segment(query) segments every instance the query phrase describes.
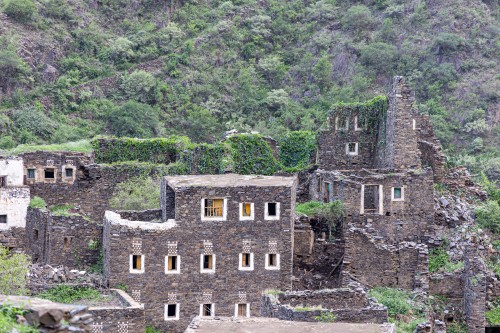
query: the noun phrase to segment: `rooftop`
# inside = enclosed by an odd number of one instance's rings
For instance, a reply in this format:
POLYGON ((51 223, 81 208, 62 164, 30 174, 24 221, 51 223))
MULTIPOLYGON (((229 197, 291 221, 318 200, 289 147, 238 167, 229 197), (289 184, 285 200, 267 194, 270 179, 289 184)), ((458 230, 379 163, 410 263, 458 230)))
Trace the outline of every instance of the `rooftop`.
POLYGON ((288 321, 284 321, 274 318, 259 318, 239 319, 219 317, 214 319, 206 318, 201 319, 197 316, 185 332, 186 333, 210 333, 214 332, 221 333, 250 333, 254 332, 265 333, 296 333, 311 332, 334 333, 391 333, 395 332, 393 324, 386 324, 382 325, 376 324, 359 324, 337 323, 306 322, 288 321))
POLYGON ((250 175, 228 174, 221 175, 194 175, 172 176, 166 176, 165 179, 171 188, 193 187, 243 187, 247 186, 256 187, 262 186, 263 187, 273 187, 277 186, 292 187, 296 179, 295 177, 271 176, 250 175))

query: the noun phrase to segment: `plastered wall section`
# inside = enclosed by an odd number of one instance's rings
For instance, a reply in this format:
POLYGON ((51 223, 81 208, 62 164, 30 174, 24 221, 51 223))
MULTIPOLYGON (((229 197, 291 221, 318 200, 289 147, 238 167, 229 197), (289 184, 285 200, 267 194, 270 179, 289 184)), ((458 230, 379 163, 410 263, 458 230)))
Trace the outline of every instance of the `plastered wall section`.
POLYGON ((30 191, 28 187, 23 187, 10 187, 0 188, 0 214, 7 215, 7 223, 0 223, 0 231, 10 229, 15 227, 24 228, 27 211, 30 200, 30 191))
POLYGON ((4 158, 0 159, 0 176, 7 176, 7 186, 23 186, 23 160, 20 158, 14 158, 8 157, 10 158, 4 158))

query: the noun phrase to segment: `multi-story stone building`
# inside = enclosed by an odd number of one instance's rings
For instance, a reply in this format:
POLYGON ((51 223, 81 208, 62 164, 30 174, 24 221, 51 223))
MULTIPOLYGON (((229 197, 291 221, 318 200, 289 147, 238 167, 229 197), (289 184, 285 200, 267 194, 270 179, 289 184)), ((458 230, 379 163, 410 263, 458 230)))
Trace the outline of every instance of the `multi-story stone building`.
POLYGON ((161 211, 131 212, 118 213, 106 211, 104 222, 104 270, 110 286, 126 285, 134 298, 144 305, 147 320, 160 328, 170 332, 183 331, 194 316, 225 316, 248 317, 259 313, 262 291, 270 289, 291 290, 296 177, 272 177, 228 174, 200 176, 168 176, 163 179, 161 187, 161 211))

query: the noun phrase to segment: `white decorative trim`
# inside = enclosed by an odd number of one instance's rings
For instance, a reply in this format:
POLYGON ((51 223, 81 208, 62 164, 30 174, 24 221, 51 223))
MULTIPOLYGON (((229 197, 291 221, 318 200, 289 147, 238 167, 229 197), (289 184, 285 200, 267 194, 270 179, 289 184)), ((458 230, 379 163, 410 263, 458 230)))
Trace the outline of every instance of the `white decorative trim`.
POLYGON ((348 142, 350 143, 346 143, 346 155, 354 156, 358 155, 359 147, 359 143, 357 142, 348 142), (355 151, 353 152, 350 151, 349 146, 351 144, 355 144, 355 151))
POLYGON ((129 265, 129 272, 132 274, 140 274, 144 273, 145 269, 145 257, 144 255, 140 255, 141 257, 141 270, 133 269, 133 258, 134 254, 132 254, 128 257, 130 258, 129 265))
POLYGON ((279 202, 275 202, 276 204, 276 216, 269 216, 268 209, 268 204, 271 202, 265 202, 265 220, 279 220, 280 218, 280 204, 279 202))
POLYGON ((250 255, 250 266, 246 267, 243 266, 243 253, 239 253, 239 267, 238 269, 242 271, 253 271, 254 269, 254 253, 249 253, 250 255))
POLYGON ((173 304, 165 304, 164 309, 164 320, 166 321, 179 320, 180 314, 180 305, 179 303, 175 303, 176 307, 176 316, 174 317, 168 317, 168 305, 175 305, 173 304))
POLYGON ((214 254, 210 254, 212 257, 212 269, 207 269, 203 268, 203 258, 205 254, 200 254, 200 273, 204 273, 213 274, 215 273, 216 265, 216 255, 214 254))
POLYGON ((265 256, 265 269, 268 270, 280 270, 280 254, 275 254, 276 256, 276 266, 269 266, 269 254, 268 252, 265 256))
POLYGON ((180 274, 181 257, 178 255, 167 256, 169 255, 165 256, 165 274, 180 274), (168 267, 168 258, 170 257, 177 257, 176 265, 176 269, 174 270, 169 270, 168 267))
MULTIPOLYGON (((211 304, 211 313, 210 317, 215 317, 215 303, 205 303, 207 304, 211 304)), ((199 315, 201 317, 208 317, 203 315, 203 305, 205 304, 200 304, 200 308, 199 315)))
POLYGON ((235 305, 235 312, 234 317, 236 318, 240 317, 238 315, 238 306, 241 304, 245 304, 246 306, 246 318, 250 318, 250 304, 248 303, 238 303, 236 304, 235 305))
POLYGON ((202 221, 226 221, 227 219, 227 198, 202 198, 201 201, 201 212, 200 216, 202 221), (205 199, 223 199, 223 215, 222 217, 218 216, 214 217, 206 217, 205 214, 205 199))
MULTIPOLYGON (((254 220, 254 203, 250 203, 250 216, 243 216, 242 211, 243 213, 243 203, 239 203, 239 220, 242 221, 247 221, 254 220)), ((244 203, 249 203, 247 202, 246 202, 244 203)))
POLYGON ((391 201, 404 201, 404 186, 400 186, 402 187, 392 187, 391 190, 391 201), (400 188, 401 190, 401 198, 395 198, 395 194, 394 196, 395 190, 396 188, 400 188))

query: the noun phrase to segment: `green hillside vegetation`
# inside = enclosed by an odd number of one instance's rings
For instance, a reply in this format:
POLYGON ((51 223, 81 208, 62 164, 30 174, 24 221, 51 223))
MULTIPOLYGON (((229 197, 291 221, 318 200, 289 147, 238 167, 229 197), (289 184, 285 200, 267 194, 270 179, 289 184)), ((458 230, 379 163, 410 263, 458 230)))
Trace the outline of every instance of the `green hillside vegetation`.
POLYGON ((345 0, 271 0, 267 1, 245 0, 224 1, 176 0, 104 0, 100 2, 52 0, 0 0, 0 131, 0 148, 10 149, 20 144, 47 144, 88 139, 101 134, 145 138, 172 135, 186 135, 194 142, 218 142, 225 130, 256 131, 282 140, 290 130, 316 131, 321 125, 333 103, 365 101, 377 95, 388 93, 393 75, 405 75, 414 89, 420 110, 430 115, 438 135, 447 150, 451 164, 465 164, 473 168, 490 170, 488 174, 497 177, 500 166, 498 113, 500 84, 498 58, 500 49, 499 4, 495 1, 444 0, 440 1, 380 0, 349 1, 345 0))

